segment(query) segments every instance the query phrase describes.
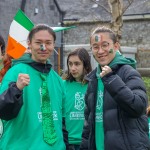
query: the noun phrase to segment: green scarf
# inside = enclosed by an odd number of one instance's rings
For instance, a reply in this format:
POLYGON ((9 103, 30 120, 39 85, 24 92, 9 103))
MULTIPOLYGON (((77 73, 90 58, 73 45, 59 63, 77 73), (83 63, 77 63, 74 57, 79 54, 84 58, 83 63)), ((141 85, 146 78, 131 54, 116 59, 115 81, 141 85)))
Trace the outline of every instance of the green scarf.
POLYGON ((117 51, 115 56, 113 60, 110 62, 109 66, 111 67, 117 64, 127 64, 133 67, 134 68, 136 68, 136 60, 135 60, 131 58, 127 58, 122 55, 119 51, 117 51))
MULTIPOLYGON (((136 60, 135 60, 131 58, 127 58, 122 55, 119 51, 117 51, 115 56, 113 60, 110 62, 108 66, 112 68, 114 66, 118 64, 127 64, 131 66, 136 69, 136 60)), ((101 73, 101 68, 100 64, 98 64, 96 76, 98 77, 96 78, 100 78, 99 74, 101 73)))

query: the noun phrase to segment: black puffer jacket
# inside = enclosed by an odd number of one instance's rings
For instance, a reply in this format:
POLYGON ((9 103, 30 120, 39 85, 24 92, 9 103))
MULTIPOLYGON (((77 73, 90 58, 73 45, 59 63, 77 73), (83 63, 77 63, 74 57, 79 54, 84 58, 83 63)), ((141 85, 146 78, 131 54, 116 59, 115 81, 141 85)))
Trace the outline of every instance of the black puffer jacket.
MULTIPOLYGON (((111 69, 114 71, 102 78, 103 83, 105 88, 104 91, 103 114, 104 136, 104 142, 105 150, 150 150, 150 142, 148 138, 148 122, 145 113, 147 105, 147 97, 145 87, 139 73, 129 65, 118 65, 111 69)), ((82 141, 80 149, 83 150, 96 150, 95 141, 95 113, 97 93, 97 84, 98 84, 96 76, 96 70, 93 70, 88 76, 89 83, 87 92, 85 98, 86 107, 85 110, 85 122, 82 137, 82 141)))

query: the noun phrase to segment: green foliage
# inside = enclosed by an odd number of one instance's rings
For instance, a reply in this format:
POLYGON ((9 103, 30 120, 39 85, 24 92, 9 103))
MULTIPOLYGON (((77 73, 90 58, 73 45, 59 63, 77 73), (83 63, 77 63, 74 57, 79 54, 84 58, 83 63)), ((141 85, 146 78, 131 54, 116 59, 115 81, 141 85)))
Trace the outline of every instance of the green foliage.
POLYGON ((150 104, 150 77, 142 77, 143 80, 145 84, 147 92, 149 102, 150 104))

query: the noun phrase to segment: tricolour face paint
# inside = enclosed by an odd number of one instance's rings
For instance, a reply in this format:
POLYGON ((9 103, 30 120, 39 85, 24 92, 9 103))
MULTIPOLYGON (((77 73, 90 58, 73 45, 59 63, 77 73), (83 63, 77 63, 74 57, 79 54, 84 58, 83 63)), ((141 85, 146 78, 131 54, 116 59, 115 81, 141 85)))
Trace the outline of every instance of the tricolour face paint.
POLYGON ((95 35, 95 42, 100 42, 101 40, 101 36, 99 35, 95 35))
POLYGON ((41 52, 42 51, 46 50, 45 44, 41 44, 40 47, 41 52))

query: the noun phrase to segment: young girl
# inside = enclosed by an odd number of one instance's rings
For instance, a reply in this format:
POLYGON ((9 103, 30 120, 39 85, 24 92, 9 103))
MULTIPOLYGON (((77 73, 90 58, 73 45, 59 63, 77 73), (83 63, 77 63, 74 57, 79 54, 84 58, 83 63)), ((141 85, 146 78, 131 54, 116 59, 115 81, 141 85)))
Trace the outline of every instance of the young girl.
POLYGON ((87 83, 85 79, 84 78, 92 69, 90 61, 90 57, 86 49, 82 48, 78 48, 73 51, 69 53, 67 60, 67 68, 68 66, 67 74, 64 81, 66 90, 66 128, 68 132, 69 148, 69 150, 79 150, 79 148, 81 140, 81 136, 84 120, 84 108, 85 104, 84 101, 84 97, 87 87, 87 83))

